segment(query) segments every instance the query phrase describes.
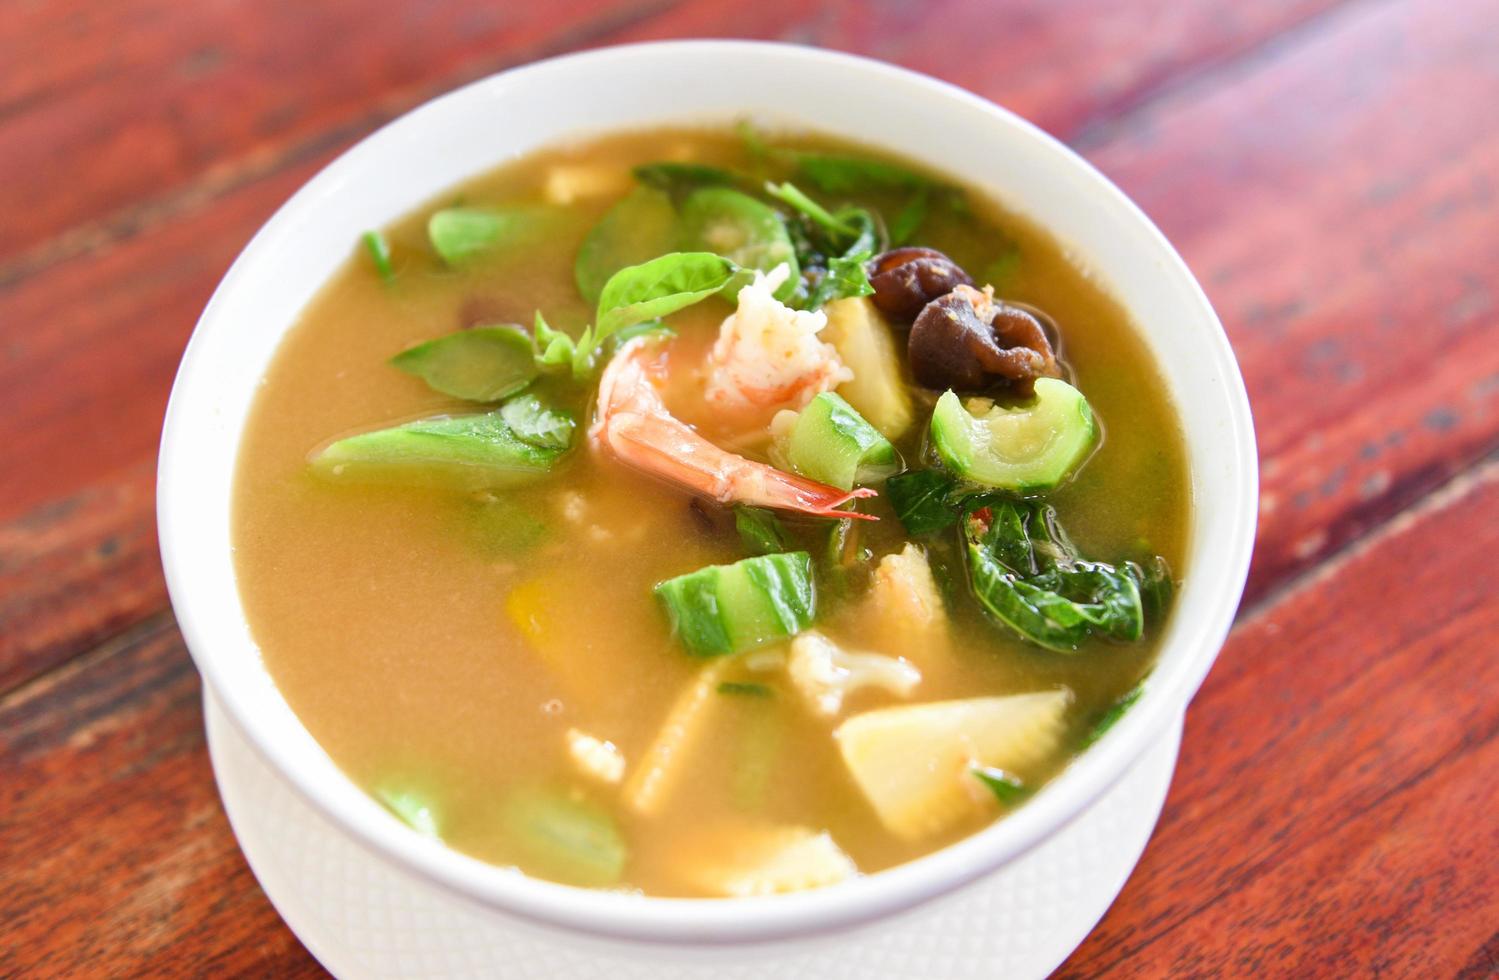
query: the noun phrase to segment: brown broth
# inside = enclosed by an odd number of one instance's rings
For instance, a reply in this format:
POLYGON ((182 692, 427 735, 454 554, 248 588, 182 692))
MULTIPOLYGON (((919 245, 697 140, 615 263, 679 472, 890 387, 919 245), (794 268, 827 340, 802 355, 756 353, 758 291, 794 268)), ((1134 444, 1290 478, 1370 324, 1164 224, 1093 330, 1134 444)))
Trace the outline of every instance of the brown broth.
MULTIPOLYGON (((772 698, 716 695, 704 729, 661 813, 647 820, 617 804, 618 790, 582 778, 565 752, 563 733, 573 727, 614 742, 632 764, 646 750, 672 702, 701 666, 674 641, 650 590, 661 579, 745 556, 729 519, 714 505, 692 509, 687 495, 581 448, 550 479, 488 502, 434 489, 326 484, 307 473, 308 453, 335 436, 431 414, 471 410, 386 365, 393 352, 475 321, 528 321, 536 308, 575 333, 592 315, 572 282, 573 257, 587 230, 628 185, 629 166, 666 157, 749 167, 739 140, 718 131, 667 131, 616 136, 533 154, 472 180, 388 229, 399 278, 387 285, 355 254, 309 304, 268 370, 242 440, 234 497, 235 562, 247 616, 268 668, 303 723, 351 778, 372 791, 399 786, 424 794, 440 814, 446 842, 483 860, 525 866, 495 816, 507 791, 537 783, 584 796, 613 813, 630 848, 622 886, 660 895, 701 894, 684 873, 683 836, 739 815, 826 830, 866 873, 925 854, 988 823, 998 809, 937 838, 909 844, 887 832, 850 778, 828 734, 842 716, 899 700, 880 692, 861 692, 831 721, 805 712, 781 673, 755 674, 736 661, 725 676, 770 685, 772 698), (549 168, 570 161, 617 171, 619 190, 562 207, 546 235, 455 272, 442 267, 425 240, 426 215, 452 202, 536 201, 549 168), (527 544, 506 512, 540 525, 540 540, 527 544)), ((1021 257, 995 284, 1000 295, 1041 306, 1061 325, 1066 360, 1106 431, 1102 445, 1073 482, 1052 496, 1060 517, 1086 556, 1107 560, 1162 554, 1180 578, 1190 500, 1180 427, 1150 358, 1121 308, 1040 228, 972 195, 970 215, 933 210, 917 241, 946 251, 978 277, 1011 248, 1021 257)), ((1066 686, 1074 691, 1072 755, 1095 720, 1144 676, 1156 655, 1159 622, 1138 645, 1091 643, 1074 656, 1046 653, 984 620, 962 583, 961 570, 938 548, 933 558, 957 578, 950 598, 952 650, 900 650, 925 672, 914 700, 927 701, 1066 686)), ((880 641, 830 592, 818 628, 856 648, 880 650, 880 641)), ((676 317, 681 357, 706 344, 729 307, 714 301, 676 317)), ((899 549, 906 536, 882 500, 862 542, 878 555, 899 549)), ((838 147, 826 140, 787 137, 786 146, 838 147)), ((900 446, 909 459, 919 453, 919 434, 900 446)), ((875 198, 890 215, 899 204, 875 198)))

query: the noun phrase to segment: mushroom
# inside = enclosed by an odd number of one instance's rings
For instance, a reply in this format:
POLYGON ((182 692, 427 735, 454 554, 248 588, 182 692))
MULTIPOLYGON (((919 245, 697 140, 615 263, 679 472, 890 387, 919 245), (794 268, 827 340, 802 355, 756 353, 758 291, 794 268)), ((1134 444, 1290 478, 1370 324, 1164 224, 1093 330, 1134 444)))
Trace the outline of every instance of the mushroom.
POLYGON ((963 269, 940 251, 922 247, 902 247, 883 253, 869 262, 870 283, 874 290, 872 301, 883 312, 903 325, 913 320, 930 301, 949 292, 959 285, 972 286, 973 281, 963 269))
POLYGON ((1040 320, 1025 309, 992 300, 992 288, 982 291, 960 284, 950 292, 929 302, 915 320, 908 339, 908 358, 916 380, 925 387, 961 391, 982 391, 998 383, 1006 383, 1015 394, 1024 397, 1031 395, 1035 378, 1059 375, 1054 351, 1040 320))

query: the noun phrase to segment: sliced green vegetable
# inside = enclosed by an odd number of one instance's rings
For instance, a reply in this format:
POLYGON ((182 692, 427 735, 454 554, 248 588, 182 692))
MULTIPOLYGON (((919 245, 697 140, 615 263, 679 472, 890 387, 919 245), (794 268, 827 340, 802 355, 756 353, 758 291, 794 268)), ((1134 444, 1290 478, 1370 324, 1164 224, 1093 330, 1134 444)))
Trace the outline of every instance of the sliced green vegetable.
POLYGON ((773 554, 789 550, 791 542, 790 535, 777 517, 770 510, 740 505, 734 508, 736 528, 747 550, 756 555, 773 554))
POLYGON ((790 277, 777 289, 776 297, 784 301, 796 291, 800 281, 800 272, 795 252, 784 222, 775 210, 753 197, 727 187, 708 187, 693 192, 682 205, 680 247, 687 252, 711 252, 730 259, 743 270, 737 282, 724 289, 725 298, 733 303, 740 288, 752 278, 754 271, 768 272, 784 262, 790 267, 790 277))
POLYGON ((1035 397, 1027 404, 1006 408, 981 399, 970 399, 967 409, 952 390, 942 395, 933 411, 930 428, 934 448, 945 464, 961 477, 983 485, 1021 493, 1039 492, 1057 486, 1081 463, 1096 442, 1097 428, 1091 408, 1079 390, 1058 379, 1042 378, 1035 382, 1035 397))
POLYGON ((741 696, 747 696, 761 698, 769 698, 773 696, 773 691, 769 686, 761 683, 750 682, 724 681, 717 686, 717 692, 722 695, 741 696))
POLYGON ((411 828, 428 837, 440 837, 439 823, 435 810, 422 795, 406 787, 385 786, 377 789, 374 796, 411 828))
POLYGON ((815 480, 846 490, 856 485, 876 482, 898 471, 900 460, 892 444, 835 392, 823 392, 816 396, 797 417, 786 440, 784 452, 790 465, 796 472, 815 480))
POLYGON ((532 482, 548 474, 566 448, 543 448, 522 440, 503 417, 503 409, 483 414, 422 420, 341 439, 317 452, 311 459, 312 471, 327 478, 364 482, 386 482, 448 487, 463 490, 498 488, 532 482))
POLYGON ((1001 804, 1008 807, 1021 802, 1030 792, 1019 777, 995 767, 974 767, 970 771, 980 782, 990 790, 1001 804))
POLYGON ((527 394, 509 400, 501 407, 501 416, 520 440, 543 449, 565 450, 570 444, 576 422, 571 413, 549 407, 535 395, 527 394))
POLYGON ((532 339, 518 326, 503 325, 481 327, 460 331, 409 348, 390 359, 393 366, 423 379, 434 389, 457 398, 481 402, 497 401, 526 388, 538 374, 532 339))
POLYGON ((1144 694, 1143 683, 1133 688, 1115 702, 1102 714, 1084 739, 1083 748, 1090 747, 1103 737, 1144 694))
POLYGON ((972 592, 988 614, 1032 642, 1060 652, 1074 652, 1088 636, 1095 633, 1123 641, 1137 641, 1143 633, 1144 616, 1138 583, 1126 569, 1081 559, 1057 522, 1053 508, 1023 501, 995 500, 964 518, 972 592))
POLYGON ((885 483, 885 493, 905 529, 913 536, 922 536, 946 529, 956 523, 961 513, 960 501, 964 492, 962 481, 939 468, 907 472, 890 478, 885 483))
POLYGON ((527 788, 511 792, 502 805, 500 820, 517 851, 523 868, 566 883, 595 887, 607 886, 618 882, 622 876, 628 854, 625 842, 608 811, 593 803, 544 790, 527 788))
POLYGON ((816 611, 810 555, 806 552, 789 552, 747 558, 731 564, 707 567, 660 583, 654 588, 670 619, 674 632, 694 655, 705 657, 742 651, 798 633, 810 626, 816 611))
POLYGON ((538 213, 531 208, 488 209, 455 207, 436 211, 428 220, 428 236, 434 248, 446 263, 455 266, 536 226, 539 219, 538 213))
POLYGON ((677 213, 668 194, 651 185, 634 189, 606 212, 584 240, 574 264, 574 277, 580 293, 590 303, 597 302, 607 281, 622 268, 641 263, 674 250, 678 234, 677 213))
POLYGON ((388 244, 383 234, 375 229, 363 233, 361 240, 380 278, 386 282, 394 281, 395 276, 388 244))
POLYGON ((619 271, 609 279, 600 295, 596 325, 589 340, 596 346, 618 331, 645 321, 664 317, 716 294, 733 279, 739 268, 731 260, 709 252, 675 252, 619 271))

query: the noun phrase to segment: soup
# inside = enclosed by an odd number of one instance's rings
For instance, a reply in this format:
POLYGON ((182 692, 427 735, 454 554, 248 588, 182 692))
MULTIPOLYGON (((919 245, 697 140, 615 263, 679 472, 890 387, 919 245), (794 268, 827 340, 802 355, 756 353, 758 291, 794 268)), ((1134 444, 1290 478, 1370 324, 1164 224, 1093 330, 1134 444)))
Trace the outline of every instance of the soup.
POLYGON ((1190 498, 1180 430, 1162 382, 1123 310, 1041 229, 935 172, 822 137, 704 129, 621 134, 535 153, 468 182, 362 242, 281 343, 242 437, 233 505, 236 571, 250 626, 275 681, 305 725, 347 774, 414 828, 474 857, 565 883, 667 896, 745 896, 824 886, 913 860, 1005 817, 1099 737, 1131 703, 1151 667, 1183 556, 1190 498))

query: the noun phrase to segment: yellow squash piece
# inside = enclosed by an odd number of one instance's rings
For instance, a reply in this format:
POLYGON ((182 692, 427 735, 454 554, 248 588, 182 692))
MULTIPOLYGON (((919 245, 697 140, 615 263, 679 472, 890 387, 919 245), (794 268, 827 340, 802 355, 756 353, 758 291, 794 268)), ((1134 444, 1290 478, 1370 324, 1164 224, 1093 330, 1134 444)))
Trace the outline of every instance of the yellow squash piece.
POLYGON ((894 440, 908 430, 914 420, 914 409, 900 368, 900 359, 892 329, 867 297, 852 297, 826 304, 827 324, 818 336, 835 347, 844 365, 853 372, 853 379, 840 385, 836 391, 886 438, 894 440))
POLYGON ((944 831, 994 805, 993 797, 969 774, 974 767, 993 767, 1025 776, 1056 753, 1065 729, 1065 715, 1072 696, 1067 689, 1013 695, 984 697, 878 709, 852 717, 836 729, 833 736, 852 775, 888 829, 902 838, 915 841, 944 831))
POLYGON ((857 874, 856 866, 827 833, 796 826, 772 825, 735 821, 692 836, 678 849, 685 859, 682 876, 704 892, 725 897, 744 897, 780 894, 831 885, 857 874))

